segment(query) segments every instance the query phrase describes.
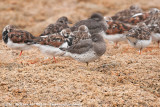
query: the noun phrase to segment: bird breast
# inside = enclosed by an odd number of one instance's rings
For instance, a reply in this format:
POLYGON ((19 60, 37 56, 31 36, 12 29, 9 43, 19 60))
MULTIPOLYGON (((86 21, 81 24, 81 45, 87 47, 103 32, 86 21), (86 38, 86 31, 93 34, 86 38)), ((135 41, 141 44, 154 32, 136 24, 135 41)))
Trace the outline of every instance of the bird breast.
POLYGON ((105 42, 101 42, 99 43, 93 43, 94 49, 94 50, 98 56, 102 56, 106 51, 106 43, 105 42))

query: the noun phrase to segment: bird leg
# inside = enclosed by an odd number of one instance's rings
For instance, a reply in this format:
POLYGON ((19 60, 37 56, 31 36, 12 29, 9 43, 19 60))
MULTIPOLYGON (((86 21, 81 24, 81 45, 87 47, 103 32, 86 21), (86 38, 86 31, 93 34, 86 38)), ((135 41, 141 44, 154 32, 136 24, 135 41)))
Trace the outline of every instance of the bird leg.
POLYGON ((21 56, 23 51, 21 50, 20 54, 18 55, 21 56))
POLYGON ((88 66, 88 64, 90 63, 86 62, 87 66, 88 66))
POLYGON ((55 57, 53 57, 54 62, 56 63, 57 62, 55 57))
POLYGON ((118 42, 116 42, 115 45, 117 47, 118 42))
POLYGON ((118 48, 118 42, 115 42, 114 48, 118 48))

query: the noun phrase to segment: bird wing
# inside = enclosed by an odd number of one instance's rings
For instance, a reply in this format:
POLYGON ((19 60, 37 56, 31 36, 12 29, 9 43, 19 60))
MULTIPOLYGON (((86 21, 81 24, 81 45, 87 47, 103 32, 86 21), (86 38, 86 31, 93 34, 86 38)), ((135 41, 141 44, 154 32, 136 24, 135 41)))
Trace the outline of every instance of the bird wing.
POLYGON ((50 34, 52 35, 42 36, 38 37, 34 39, 27 40, 27 44, 36 44, 47 45, 57 47, 61 46, 65 41, 63 36, 56 34, 50 34))
POLYGON ((89 31, 91 34, 95 33, 99 33, 97 32, 103 30, 101 24, 96 21, 92 19, 88 19, 86 20, 82 20, 78 22, 73 26, 71 28, 72 31, 78 31, 78 27, 82 25, 86 25, 88 27, 89 31))
POLYGON ((73 39, 72 44, 76 44, 77 43, 81 40, 83 40, 91 38, 91 36, 88 32, 78 31, 80 32, 77 31, 72 33, 74 34, 73 37, 74 35, 73 39))
POLYGON ((26 40, 30 39, 34 39, 35 37, 29 32, 22 30, 15 30, 13 31, 8 33, 8 37, 15 43, 25 43, 26 40))
POLYGON ((47 29, 46 27, 44 31, 40 36, 52 34, 61 32, 63 29, 68 28, 70 27, 66 24, 58 23, 54 23, 56 24, 51 24, 47 26, 47 29))
POLYGON ((67 50, 68 52, 77 54, 81 54, 86 52, 91 48, 93 47, 92 42, 92 40, 90 39, 86 39, 88 40, 82 40, 77 43, 77 44, 70 46, 67 50))
POLYGON ((55 27, 55 25, 53 24, 49 24, 44 30, 42 34, 39 35, 41 36, 51 34, 52 34, 53 30, 55 27))

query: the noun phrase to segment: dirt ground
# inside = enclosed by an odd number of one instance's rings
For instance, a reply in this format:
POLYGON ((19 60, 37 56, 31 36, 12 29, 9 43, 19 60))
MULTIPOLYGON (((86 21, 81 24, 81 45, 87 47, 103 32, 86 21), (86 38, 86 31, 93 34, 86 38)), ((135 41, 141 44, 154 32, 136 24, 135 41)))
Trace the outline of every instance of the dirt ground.
MULTIPOLYGON (((60 106, 89 106, 93 107, 104 106, 151 106, 156 107, 160 106, 160 48, 157 48, 157 44, 153 43, 147 48, 142 51, 142 55, 138 55, 138 52, 126 42, 119 43, 119 47, 115 48, 113 44, 106 41, 107 47, 107 51, 100 59, 90 63, 88 68, 85 63, 81 63, 66 57, 56 57, 57 63, 53 62, 53 59, 40 53, 38 49, 34 48, 23 52, 21 57, 18 57, 19 51, 9 49, 1 40, 0 42, 0 106, 15 106, 20 105, 45 106, 57 105, 60 106)), ((155 7, 160 9, 159 0, 119 0, 117 3, 117 0, 65 0, 40 0, 29 0, 23 1, 11 0, 0 0, 0 31, 2 31, 3 27, 8 24, 13 24, 38 36, 49 23, 54 23, 57 18, 63 15, 67 16, 73 23, 79 20, 87 18, 92 12, 100 12, 104 15, 108 16, 112 15, 118 11, 126 8, 135 3, 138 4, 146 11, 150 8, 155 7)))

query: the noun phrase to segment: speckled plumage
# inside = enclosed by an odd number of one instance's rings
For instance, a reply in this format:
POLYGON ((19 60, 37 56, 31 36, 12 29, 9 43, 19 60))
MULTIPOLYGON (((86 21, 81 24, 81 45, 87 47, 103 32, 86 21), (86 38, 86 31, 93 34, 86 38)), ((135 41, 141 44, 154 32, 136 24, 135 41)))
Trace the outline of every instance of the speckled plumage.
POLYGON ((83 25, 81 25, 78 29, 78 31, 74 31, 72 36, 73 40, 72 41, 72 45, 76 44, 81 40, 83 40, 91 38, 91 34, 90 34, 88 29, 87 26, 83 25))
POLYGON ((58 47, 65 42, 65 38, 62 36, 58 34, 52 34, 48 35, 44 37, 43 36, 39 38, 36 42, 36 44, 47 45, 51 46, 58 47))
POLYGON ((128 31, 132 28, 130 27, 132 26, 126 25, 123 23, 116 21, 107 21, 108 27, 109 28, 105 31, 105 35, 103 35, 104 38, 108 40, 116 43, 116 46, 118 42, 121 41, 125 41, 126 40, 126 36, 125 36, 124 32, 128 31))
POLYGON ((149 40, 150 38, 151 32, 148 26, 144 23, 140 23, 135 27, 134 27, 128 31, 127 37, 131 37, 135 38, 139 40, 149 40))
POLYGON ((151 36, 152 34, 152 40, 157 42, 158 43, 158 47, 160 47, 159 45, 160 43, 160 10, 156 8, 154 8, 150 10, 150 18, 149 16, 148 20, 145 21, 146 25, 147 23, 150 29, 151 29, 152 33, 151 36))
POLYGON ((70 41, 69 37, 66 38, 59 33, 54 33, 56 34, 52 34, 38 37, 32 40, 28 40, 28 44, 32 44, 36 47, 38 47, 43 54, 45 54, 53 56, 59 56, 63 54, 63 51, 58 48, 64 47, 62 48, 68 48, 69 44, 68 44, 70 41))
POLYGON ((147 13, 138 13, 134 15, 128 19, 127 19, 122 22, 130 24, 135 25, 138 23, 145 21, 149 16, 149 13, 145 12, 147 13))
POLYGON ((129 31, 126 36, 126 38, 127 38, 129 43, 134 47, 140 50, 140 54, 141 54, 141 50, 146 47, 150 44, 152 39, 151 34, 151 32, 148 26, 144 23, 140 23, 135 27, 134 27, 130 30, 129 31))
POLYGON ((69 28, 68 24, 69 22, 67 17, 63 16, 64 17, 61 17, 57 20, 55 24, 52 24, 48 25, 40 36, 42 36, 52 34, 61 32, 63 29, 68 28, 69 28))
POLYGON ((30 32, 23 30, 15 29, 17 28, 13 25, 8 25, 3 29, 2 36, 3 40, 7 45, 9 47, 13 49, 24 50, 28 49, 30 47, 26 45, 26 40, 30 39, 34 39, 35 38, 30 32))
POLYGON ((128 8, 130 9, 127 9, 117 12, 114 16, 110 17, 114 20, 121 21, 121 22, 125 22, 132 16, 138 13, 142 13, 142 9, 138 6, 136 5, 132 5, 128 8))
POLYGON ((127 25, 126 25, 123 23, 116 21, 109 21, 107 22, 108 26, 108 29, 106 30, 106 34, 110 35, 111 34, 121 34, 125 32, 125 31, 129 31, 131 28, 131 26, 127 25))
POLYGON ((73 34, 70 28, 67 28, 63 29, 60 33, 60 35, 65 36, 63 37, 67 38, 72 35, 73 35, 73 34))

